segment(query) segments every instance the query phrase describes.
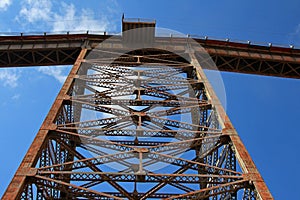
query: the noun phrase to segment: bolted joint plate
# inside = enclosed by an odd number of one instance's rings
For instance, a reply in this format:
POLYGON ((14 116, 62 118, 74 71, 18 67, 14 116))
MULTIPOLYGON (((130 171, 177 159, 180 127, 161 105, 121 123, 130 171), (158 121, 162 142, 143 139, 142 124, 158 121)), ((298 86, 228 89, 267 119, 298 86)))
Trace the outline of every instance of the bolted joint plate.
POLYGON ((16 175, 25 176, 35 176, 37 173, 37 169, 35 168, 24 167, 17 171, 16 175))

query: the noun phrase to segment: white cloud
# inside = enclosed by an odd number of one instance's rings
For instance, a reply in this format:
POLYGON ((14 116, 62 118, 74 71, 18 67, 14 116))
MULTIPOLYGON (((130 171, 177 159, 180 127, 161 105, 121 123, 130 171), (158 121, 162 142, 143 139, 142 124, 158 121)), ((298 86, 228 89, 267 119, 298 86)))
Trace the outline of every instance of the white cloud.
POLYGON ((30 32, 31 30, 39 28, 44 29, 41 31, 49 30, 53 32, 68 31, 88 31, 86 30, 95 31, 111 31, 116 27, 112 19, 110 21, 111 15, 116 15, 116 11, 113 12, 113 7, 117 7, 116 2, 112 7, 104 8, 101 12, 97 12, 98 15, 96 20, 93 10, 89 9, 84 9, 77 10, 73 3, 68 4, 64 2, 59 2, 48 0, 23 0, 21 5, 21 9, 16 19, 23 26, 27 26, 30 32), (35 27, 32 25, 37 25, 35 27))
POLYGON ((12 96, 11 99, 14 100, 18 100, 20 98, 20 94, 16 94, 12 96))
POLYGON ((7 86, 14 88, 18 86, 18 80, 20 76, 15 69, 1 69, 0 72, 0 83, 2 83, 2 85, 7 86))
POLYGON ((13 0, 0 0, 0 11, 3 10, 3 11, 7 10, 7 8, 11 5, 12 1, 13 0))
POLYGON ((293 33, 289 34, 289 39, 291 44, 296 46, 296 48, 300 48, 300 25, 299 23, 297 27, 296 25, 295 31, 293 33))
POLYGON ((61 15, 57 13, 54 14, 54 21, 52 30, 55 32, 60 31, 85 31, 89 30, 104 31, 108 30, 110 23, 108 19, 104 16, 103 15, 101 19, 94 19, 94 13, 92 10, 88 9, 83 9, 79 12, 77 12, 75 6, 71 4, 62 3, 62 9, 66 12, 61 15))
POLYGON ((24 0, 20 11, 18 16, 17 17, 18 20, 22 21, 25 19, 27 22, 32 23, 39 21, 46 21, 51 19, 52 11, 51 12, 52 6, 52 2, 48 0, 24 0))
POLYGON ((37 68, 38 71, 42 73, 53 77, 61 83, 64 83, 65 79, 66 79, 67 75, 65 72, 65 67, 61 66, 45 66, 37 68))

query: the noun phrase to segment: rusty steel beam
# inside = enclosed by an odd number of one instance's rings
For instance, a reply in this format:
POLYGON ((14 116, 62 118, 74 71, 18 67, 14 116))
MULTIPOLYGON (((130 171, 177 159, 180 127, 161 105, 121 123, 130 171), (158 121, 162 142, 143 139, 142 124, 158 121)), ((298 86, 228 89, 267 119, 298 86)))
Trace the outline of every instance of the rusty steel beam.
POLYGON ((74 64, 72 69, 41 127, 6 191, 2 199, 71 199, 75 198, 94 199, 121 199, 125 198, 130 200, 154 198, 175 199, 235 199, 241 195, 243 199, 274 199, 229 119, 203 70, 205 69, 290 78, 300 78, 300 49, 277 47, 272 45, 264 46, 226 41, 185 37, 154 37, 155 22, 150 23, 125 21, 123 16, 123 35, 97 35, 85 34, 0 36, 0 68, 13 67, 63 65, 74 64), (153 29, 139 29, 132 33, 128 30, 147 26, 153 29), (135 45, 134 51, 130 47, 130 42, 135 45), (136 48, 140 42, 144 44, 136 48))
POLYGON ((218 114, 219 121, 222 127, 222 134, 227 136, 230 138, 230 142, 233 144, 233 148, 235 152, 235 155, 244 173, 244 176, 248 178, 254 185, 256 189, 259 199, 268 200, 274 199, 273 198, 269 190, 260 174, 257 169, 251 157, 245 147, 239 136, 226 113, 215 92, 213 88, 210 84, 197 58, 193 52, 189 53, 191 60, 191 64, 196 67, 197 71, 197 76, 203 80, 209 98, 212 102, 213 108, 218 114))
POLYGON ((146 199, 150 198, 181 199, 191 198, 196 199, 223 199, 237 197, 237 192, 243 190, 243 195, 247 198, 252 195, 253 199, 267 199, 272 197, 255 167, 250 157, 233 128, 204 74, 201 65, 195 55, 190 53, 189 48, 183 51, 191 57, 189 61, 182 59, 170 52, 159 50, 135 51, 106 64, 103 58, 89 60, 85 55, 89 52, 84 48, 79 56, 42 126, 4 195, 2 199, 70 199, 74 197, 92 199, 146 199), (92 119, 80 118, 82 110, 98 112, 100 116, 92 115, 92 119), (156 169, 157 162, 165 167, 156 169), (113 164, 118 169, 111 169, 113 164), (235 167, 239 164, 240 168, 235 167))
POLYGON ((1 199, 8 199, 6 200, 15 199, 19 199, 22 191, 26 185, 25 185, 27 181, 30 177, 34 176, 36 172, 34 168, 42 151, 43 147, 47 141, 47 137, 49 136, 49 132, 55 128, 55 124, 53 124, 56 119, 60 109, 65 97, 66 97, 67 93, 72 85, 74 76, 78 71, 81 63, 86 53, 86 49, 83 49, 80 53, 70 73, 58 95, 49 112, 41 127, 29 149, 24 158, 6 191, 1 199))
MULTIPOLYGON (((76 34, 67 34, 65 35, 51 35, 29 36, 0 36, 0 67, 40 66, 51 65, 70 65, 74 63, 82 47, 83 48, 93 49, 107 38, 113 37, 116 45, 112 48, 117 51, 120 46, 121 40, 120 36, 106 35, 76 34)), ((251 45, 251 43, 240 43, 225 41, 206 39, 193 39, 204 48, 210 55, 217 66, 218 70, 223 71, 251 74, 292 78, 300 78, 300 49, 289 48, 285 47, 251 45)), ((168 38, 156 37, 155 42, 159 45, 163 46, 168 45, 177 47, 182 49, 188 38, 168 38)), ((202 55, 197 55, 199 60, 202 55)))

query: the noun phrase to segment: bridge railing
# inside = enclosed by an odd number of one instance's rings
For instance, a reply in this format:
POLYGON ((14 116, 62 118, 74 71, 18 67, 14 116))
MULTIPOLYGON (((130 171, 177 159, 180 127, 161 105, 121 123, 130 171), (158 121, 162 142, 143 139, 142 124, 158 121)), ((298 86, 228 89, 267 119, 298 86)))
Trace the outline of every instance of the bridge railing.
MULTIPOLYGON (((189 34, 183 34, 158 33, 155 35, 160 37, 179 38, 185 38, 183 37, 189 38, 205 40, 213 40, 227 42, 246 44, 257 46, 270 47, 279 47, 283 48, 300 49, 300 44, 282 44, 267 42, 260 42, 247 40, 247 41, 243 40, 239 40, 227 38, 218 38, 199 35, 189 34)), ((119 32, 109 32, 101 30, 82 30, 78 31, 69 31, 47 32, 26 32, 22 33, 18 32, 0 32, 0 37, 3 36, 25 36, 56 35, 81 34, 102 35, 121 35, 121 33, 119 32)))

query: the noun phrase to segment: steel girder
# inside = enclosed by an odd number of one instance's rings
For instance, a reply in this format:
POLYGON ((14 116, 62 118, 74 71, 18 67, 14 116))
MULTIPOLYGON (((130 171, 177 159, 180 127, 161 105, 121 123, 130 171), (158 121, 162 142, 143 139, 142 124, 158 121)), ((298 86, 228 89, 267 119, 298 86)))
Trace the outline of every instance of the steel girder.
MULTIPOLYGON (((117 36, 107 35, 75 34, 67 34, 63 35, 23 36, 0 36, 0 67, 34 66, 53 65, 69 65, 73 64, 79 54, 81 48, 85 48, 92 49, 109 37, 113 37, 115 44, 122 44, 122 38, 117 36)), ((300 78, 300 50, 286 47, 266 46, 262 46, 249 43, 241 43, 226 41, 207 39, 200 39, 194 38, 194 40, 204 48, 208 52, 215 62, 219 71, 236 72, 241 73, 293 78, 300 78)), ((155 42, 161 45, 182 46, 187 40, 187 38, 155 38, 155 42)), ((119 49, 119 45, 116 45, 115 50, 119 49)))
POLYGON ((2 199, 150 199, 233 199, 237 198, 250 199, 273 199, 236 133, 206 78, 197 57, 193 53, 189 53, 190 61, 179 60, 173 53, 152 51, 135 51, 120 57, 112 63, 105 63, 104 59, 92 60, 84 59, 88 50, 84 49, 79 55, 68 77, 36 137, 2 199), (157 60, 160 56, 164 59, 157 60), (88 113, 89 117, 84 117, 88 113))

